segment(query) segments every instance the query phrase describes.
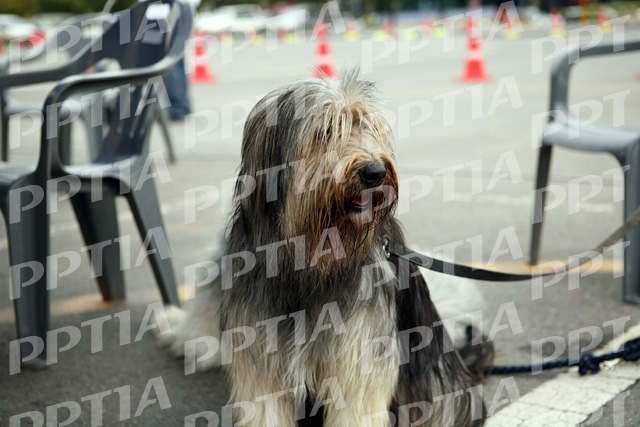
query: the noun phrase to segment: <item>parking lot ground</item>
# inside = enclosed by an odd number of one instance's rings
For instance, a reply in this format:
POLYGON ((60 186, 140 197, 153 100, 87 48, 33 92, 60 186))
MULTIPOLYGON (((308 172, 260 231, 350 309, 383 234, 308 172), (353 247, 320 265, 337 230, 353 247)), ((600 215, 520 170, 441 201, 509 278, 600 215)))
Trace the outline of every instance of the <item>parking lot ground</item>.
MULTIPOLYGON (((518 40, 490 39, 483 43, 486 68, 492 80, 481 84, 460 83, 466 44, 463 36, 433 41, 399 59, 399 50, 382 58, 384 46, 365 33, 360 41, 351 44, 335 33, 330 38, 333 60, 339 70, 360 64, 364 76, 375 81, 386 100, 394 127, 396 154, 402 189, 414 197, 406 209, 397 211, 411 247, 435 253, 444 245, 460 241, 454 259, 465 263, 480 260, 490 268, 523 269, 528 251, 539 126, 548 106, 550 61, 540 58, 551 53, 553 44, 536 45, 545 34, 526 34, 518 40), (418 177, 428 177, 433 187, 424 194, 418 177), (453 184, 446 171, 455 171, 453 184), (508 246, 505 235, 516 238, 508 246), (482 248, 471 244, 480 238, 482 248)), ((59 279, 51 293, 52 329, 72 326, 83 330, 82 339, 46 370, 9 375, 11 341, 16 338, 9 286, 7 244, 4 227, 0 235, 0 297, 0 421, 2 426, 18 414, 35 411, 50 420, 57 412, 60 422, 68 417, 68 409, 55 409, 58 404, 81 409, 74 426, 100 425, 89 396, 103 393, 102 425, 183 426, 187 416, 209 410, 223 416, 229 388, 220 371, 184 375, 184 363, 159 350, 151 331, 140 330, 153 303, 161 300, 146 258, 137 263, 142 247, 126 202, 118 201, 121 233, 131 236, 128 256, 132 268, 125 270, 127 297, 122 303, 104 304, 91 273, 75 218, 68 202, 62 202, 52 218, 52 253, 75 251, 84 257, 79 269, 59 279), (100 337, 81 323, 105 316, 100 337)), ((192 86, 193 114, 185 123, 173 123, 171 129, 179 161, 174 165, 156 161, 158 189, 178 280, 184 285, 187 267, 208 259, 211 247, 226 223, 221 201, 197 213, 195 222, 185 222, 185 191, 208 184, 222 189, 222 182, 233 178, 239 164, 242 125, 249 108, 261 97, 282 84, 311 76, 316 42, 309 40, 268 51, 266 46, 252 46, 233 52, 230 61, 215 53, 208 60, 217 83, 192 86)), ((581 328, 595 328, 603 333, 592 351, 602 351, 616 339, 613 324, 623 324, 629 338, 640 333, 640 306, 622 303, 622 259, 608 252, 599 271, 575 281, 570 274, 542 291, 538 299, 530 282, 479 285, 485 301, 482 314, 485 331, 495 330, 496 364, 530 364, 533 343, 557 335, 566 345, 559 358, 590 343, 590 334, 575 335, 581 328), (516 315, 520 328, 507 321, 506 308, 516 315)), ((640 364, 621 362, 599 374, 580 378, 574 368, 546 373, 488 377, 483 385, 483 397, 491 413, 487 426, 553 426, 582 425, 605 426, 640 426, 638 399, 640 364)), ((591 249, 623 221, 620 183, 610 178, 617 161, 605 154, 555 150, 550 184, 568 190, 569 182, 589 175, 600 178, 603 186, 576 211, 567 201, 546 212, 541 259, 559 259, 591 249)), ((571 77, 570 102, 576 104, 597 100, 604 108, 596 122, 610 125, 622 119, 628 127, 640 127, 640 55, 632 53, 580 62, 571 77), (623 110, 614 110, 610 95, 627 93, 623 110)), ((32 163, 36 161, 38 134, 26 135, 11 152, 13 162, 32 163)), ((43 98, 50 86, 22 88, 15 95, 32 100, 43 98)), ((151 149, 163 156, 163 141, 155 129, 151 149)), ((86 148, 79 144, 73 148, 76 160, 86 158, 86 148)), ((640 27, 630 26, 625 37, 639 36, 640 27)), ((183 297, 190 297, 190 288, 182 286, 183 297)), ((554 351, 544 347, 545 357, 554 351)), ((431 275, 430 284, 440 279, 431 275)))

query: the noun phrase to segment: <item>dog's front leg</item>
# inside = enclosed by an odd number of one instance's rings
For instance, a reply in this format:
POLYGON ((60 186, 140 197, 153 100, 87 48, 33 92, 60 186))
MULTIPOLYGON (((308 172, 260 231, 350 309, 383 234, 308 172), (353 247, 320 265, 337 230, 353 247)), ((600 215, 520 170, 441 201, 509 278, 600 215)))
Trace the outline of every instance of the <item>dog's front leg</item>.
POLYGON ((296 402, 301 401, 304 405, 304 398, 299 396, 299 391, 304 388, 287 386, 283 379, 282 371, 275 366, 264 366, 249 360, 237 359, 227 369, 232 386, 232 399, 234 422, 247 427, 297 427, 297 414, 298 414, 296 402))
POLYGON ((325 399, 333 401, 323 407, 325 414, 325 426, 332 427, 352 426, 357 427, 387 427, 391 425, 389 418, 391 401, 397 384, 397 376, 390 372, 385 372, 386 377, 382 376, 382 372, 375 372, 369 375, 361 376, 356 375, 344 376, 338 382, 343 398, 342 402, 336 401, 335 389, 325 399))

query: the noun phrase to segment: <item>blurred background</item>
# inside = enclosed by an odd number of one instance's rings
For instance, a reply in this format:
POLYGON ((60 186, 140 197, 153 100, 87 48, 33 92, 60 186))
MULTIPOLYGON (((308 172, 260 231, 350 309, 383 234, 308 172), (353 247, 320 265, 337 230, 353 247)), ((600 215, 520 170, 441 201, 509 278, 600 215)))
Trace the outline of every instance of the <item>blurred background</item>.
MULTIPOLYGON (((250 28, 259 32, 265 30, 268 22, 278 23, 278 29, 293 31, 301 26, 312 27, 324 2, 301 2, 265 0, 250 3, 246 0, 202 0, 198 7, 199 13, 197 28, 206 33, 214 34, 224 31, 243 31, 250 28), (273 16, 279 19, 269 21, 273 16)), ((55 27, 71 15, 103 11, 117 11, 129 7, 135 0, 26 0, 0 2, 0 38, 5 41, 28 37, 55 27)), ((466 0, 338 0, 340 11, 345 19, 354 20, 361 29, 379 27, 386 18, 396 23, 409 25, 421 22, 425 19, 434 19, 466 11, 468 6, 466 0)), ((608 19, 629 14, 633 19, 639 19, 640 1, 553 0, 514 0, 520 17, 525 24, 537 28, 548 28, 552 26, 552 14, 557 10, 566 22, 595 22, 604 15, 608 19)), ((501 2, 497 0, 487 0, 481 4, 474 4, 474 8, 481 7, 486 15, 494 15, 501 2)))

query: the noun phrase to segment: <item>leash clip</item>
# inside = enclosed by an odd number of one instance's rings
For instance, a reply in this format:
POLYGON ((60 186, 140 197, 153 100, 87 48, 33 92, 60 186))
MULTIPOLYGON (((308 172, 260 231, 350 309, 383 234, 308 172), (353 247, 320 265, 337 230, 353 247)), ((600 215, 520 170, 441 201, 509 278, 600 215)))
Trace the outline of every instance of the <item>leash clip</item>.
POLYGON ((386 237, 385 236, 382 247, 386 258, 389 259, 391 255, 388 249, 389 241, 390 240, 386 237))

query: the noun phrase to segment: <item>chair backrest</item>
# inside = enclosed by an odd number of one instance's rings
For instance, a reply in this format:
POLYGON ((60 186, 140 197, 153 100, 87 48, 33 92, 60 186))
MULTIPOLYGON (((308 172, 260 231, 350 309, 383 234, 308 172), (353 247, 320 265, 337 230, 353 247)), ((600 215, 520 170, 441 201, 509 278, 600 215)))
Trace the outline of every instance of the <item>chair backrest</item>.
POLYGON ((581 46, 577 45, 566 48, 554 61, 552 66, 550 98, 550 111, 558 110, 568 114, 568 102, 569 76, 572 66, 581 59, 590 56, 629 52, 637 50, 640 50, 640 38, 622 42, 616 40, 600 43, 590 46, 581 46))
MULTIPOLYGON (((59 80, 62 76, 46 68, 48 64, 62 62, 60 57, 64 56, 68 61, 80 52, 108 26, 113 19, 112 15, 85 14, 72 17, 66 20, 58 27, 48 32, 45 39, 25 51, 19 45, 17 52, 10 49, 0 57, 0 75, 18 72, 26 64, 38 61, 45 61, 44 68, 32 74, 40 74, 38 80, 45 81, 59 80)), ((0 88, 0 108, 4 108, 9 102, 9 95, 8 88, 0 88)))
MULTIPOLYGON (((101 36, 102 32, 113 22, 114 16, 110 14, 104 14, 98 15, 94 13, 74 16, 65 20, 57 27, 47 32, 44 39, 26 50, 17 44, 17 51, 10 49, 0 57, 0 73, 15 72, 19 71, 23 64, 32 63, 38 61, 44 61, 53 64, 62 62, 61 56, 65 57, 68 61, 72 59, 94 40, 101 36)), ((42 72, 47 73, 46 67, 42 72)))
POLYGON ((50 93, 44 106, 45 122, 43 127, 41 156, 39 166, 49 168, 53 175, 66 174, 65 167, 61 162, 58 153, 58 146, 55 128, 57 121, 49 117, 54 110, 54 116, 59 117, 59 109, 68 106, 62 103, 72 95, 79 93, 95 93, 109 89, 115 89, 117 95, 110 109, 108 129, 95 163, 111 163, 134 157, 138 159, 146 157, 150 130, 156 116, 159 103, 168 102, 163 77, 184 55, 185 44, 192 33, 193 21, 191 6, 184 2, 171 0, 150 0, 134 4, 131 8, 114 15, 115 19, 99 39, 95 40, 76 55, 71 64, 75 69, 83 70, 107 58, 119 62, 120 70, 116 71, 95 73, 91 75, 77 75, 66 78, 50 93), (150 7, 154 8, 153 16, 158 16, 158 9, 166 10, 166 18, 151 18, 150 7))
POLYGON ((62 50, 71 58, 72 58, 83 50, 86 45, 102 35, 105 30, 112 24, 115 18, 112 14, 100 14, 90 13, 71 17, 66 20, 57 28, 52 31, 51 40, 47 46, 49 35, 44 39, 45 43, 44 48, 39 50, 46 53, 50 48, 62 50))

